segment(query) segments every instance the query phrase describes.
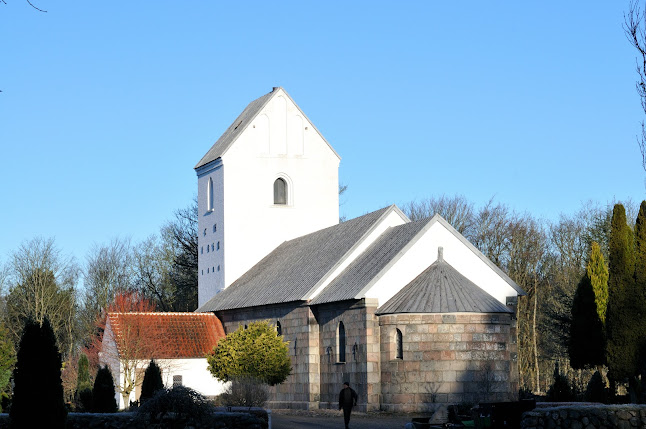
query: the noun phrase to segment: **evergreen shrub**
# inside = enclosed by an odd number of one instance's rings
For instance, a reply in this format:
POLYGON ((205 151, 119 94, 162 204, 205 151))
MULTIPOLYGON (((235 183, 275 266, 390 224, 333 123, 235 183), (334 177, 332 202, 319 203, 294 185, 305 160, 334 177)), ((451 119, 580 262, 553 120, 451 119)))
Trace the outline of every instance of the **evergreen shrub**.
POLYGON ((596 371, 591 377, 587 385, 585 393, 585 401, 592 402, 607 403, 606 388, 605 384, 601 375, 599 371, 596 371))
POLYGON ((140 400, 141 404, 146 400, 152 398, 157 391, 164 388, 162 378, 161 371, 158 365, 152 359, 145 371, 144 378, 142 384, 140 400))
POLYGON ((61 429, 65 427, 67 412, 64 401, 61 374, 62 363, 60 354, 57 347, 54 333, 47 318, 40 324, 33 320, 28 320, 25 325, 18 350, 16 366, 14 372, 14 391, 13 400, 10 412, 10 428, 33 428, 44 427, 61 429))
POLYGON ((98 370, 92 392, 92 408, 93 412, 102 413, 113 413, 117 411, 117 406, 113 378, 110 370, 106 365, 98 370))

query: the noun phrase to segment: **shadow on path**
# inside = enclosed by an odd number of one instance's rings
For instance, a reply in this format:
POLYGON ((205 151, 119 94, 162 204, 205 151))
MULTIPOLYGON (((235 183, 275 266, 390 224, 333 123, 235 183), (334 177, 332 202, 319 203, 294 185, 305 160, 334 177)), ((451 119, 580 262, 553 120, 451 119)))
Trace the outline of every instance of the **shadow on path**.
MULTIPOLYGON (((333 429, 338 428, 343 429, 344 425, 342 413, 333 411, 305 413, 307 412, 294 413, 287 411, 277 410, 272 412, 272 429, 333 429)), ((350 422, 350 429, 403 429, 405 424, 411 421, 412 415, 399 415, 371 413, 367 414, 361 413, 353 413, 350 422)))

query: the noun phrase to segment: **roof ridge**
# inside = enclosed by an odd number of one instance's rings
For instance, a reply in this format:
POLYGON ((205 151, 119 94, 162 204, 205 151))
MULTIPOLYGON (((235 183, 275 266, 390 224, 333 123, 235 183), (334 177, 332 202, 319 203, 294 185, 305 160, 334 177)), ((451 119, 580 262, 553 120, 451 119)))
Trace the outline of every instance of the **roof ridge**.
MULTIPOLYGON (((381 209, 365 215, 364 216, 375 214, 380 211, 384 211, 373 222, 370 226, 346 252, 337 259, 337 261, 302 297, 303 300, 310 300, 314 298, 312 295, 319 291, 318 296, 325 288, 321 289, 322 284, 327 283, 327 287, 335 278, 328 279, 332 274, 363 242, 388 215, 393 212, 403 215, 408 222, 403 223, 405 224, 410 223, 410 219, 394 204, 381 209)), ((391 227, 389 227, 376 237, 372 244, 371 242, 364 251, 380 238, 391 227)), ((355 260, 360 257, 363 252, 360 252, 355 258, 355 260)), ((342 270, 337 276, 343 273, 342 270)), ((348 265, 352 264, 352 260, 348 265)))

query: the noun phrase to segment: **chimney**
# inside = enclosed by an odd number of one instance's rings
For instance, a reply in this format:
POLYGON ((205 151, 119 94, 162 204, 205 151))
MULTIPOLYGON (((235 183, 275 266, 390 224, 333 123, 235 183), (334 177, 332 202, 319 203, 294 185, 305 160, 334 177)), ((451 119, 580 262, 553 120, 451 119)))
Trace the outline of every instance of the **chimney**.
POLYGON ((440 246, 438 248, 438 255, 437 260, 439 261, 443 261, 443 248, 444 247, 440 246))

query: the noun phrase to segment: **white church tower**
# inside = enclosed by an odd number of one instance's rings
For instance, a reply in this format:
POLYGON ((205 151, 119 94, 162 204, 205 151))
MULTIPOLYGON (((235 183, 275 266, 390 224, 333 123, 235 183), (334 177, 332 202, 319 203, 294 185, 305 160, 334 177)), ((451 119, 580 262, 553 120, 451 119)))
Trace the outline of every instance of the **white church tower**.
POLYGON ((338 169, 340 157, 294 102, 283 88, 274 88, 271 92, 251 102, 198 163, 195 168, 198 178, 199 251, 198 276, 198 306, 202 305, 237 279, 282 242, 337 224, 339 219, 338 200, 338 169))

